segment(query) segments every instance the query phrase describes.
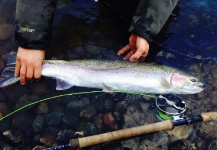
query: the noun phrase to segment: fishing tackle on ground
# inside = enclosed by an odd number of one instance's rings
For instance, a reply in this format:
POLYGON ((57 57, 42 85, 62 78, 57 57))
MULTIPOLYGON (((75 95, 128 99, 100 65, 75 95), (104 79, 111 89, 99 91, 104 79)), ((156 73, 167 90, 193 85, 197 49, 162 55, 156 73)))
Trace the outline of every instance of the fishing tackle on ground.
POLYGON ((158 118, 160 118, 160 120, 177 120, 183 118, 183 115, 186 109, 186 105, 184 100, 183 100, 179 97, 175 95, 159 95, 156 99, 155 101, 157 110, 156 110, 158 118))

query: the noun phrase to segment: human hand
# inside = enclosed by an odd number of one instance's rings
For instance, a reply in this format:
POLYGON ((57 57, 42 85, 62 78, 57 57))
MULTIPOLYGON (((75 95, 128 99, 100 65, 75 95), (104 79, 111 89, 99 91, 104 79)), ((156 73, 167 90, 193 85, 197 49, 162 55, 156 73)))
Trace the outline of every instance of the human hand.
POLYGON ((130 52, 123 58, 127 60, 128 58, 132 63, 132 61, 136 61, 140 59, 140 60, 144 61, 146 56, 147 56, 149 48, 149 44, 146 39, 143 38, 134 34, 131 34, 130 39, 129 37, 129 42, 126 46, 119 50, 117 54, 120 55, 128 51, 130 52))
POLYGON ((45 55, 45 51, 43 50, 27 49, 19 47, 18 49, 16 61, 15 75, 16 77, 20 76, 20 82, 23 86, 26 82, 26 80, 31 81, 33 78, 38 79, 41 77, 41 73, 42 63, 44 59, 45 55))

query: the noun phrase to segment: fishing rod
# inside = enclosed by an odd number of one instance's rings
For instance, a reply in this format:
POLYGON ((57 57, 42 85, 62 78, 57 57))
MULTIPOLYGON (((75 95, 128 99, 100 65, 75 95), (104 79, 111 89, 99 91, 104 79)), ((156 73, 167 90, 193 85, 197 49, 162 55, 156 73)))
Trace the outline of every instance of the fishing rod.
POLYGON ((146 134, 160 131, 169 130, 175 127, 176 126, 184 125, 188 125, 199 122, 206 122, 210 121, 217 120, 217 112, 205 112, 207 113, 202 113, 196 116, 186 117, 187 118, 182 118, 175 120, 168 120, 155 123, 151 124, 145 125, 129 128, 124 129, 106 133, 90 136, 80 138, 76 139, 71 139, 69 143, 70 144, 61 145, 49 148, 42 149, 45 150, 59 150, 63 149, 68 148, 72 150, 83 148, 99 144, 106 142, 123 139, 134 137, 146 134))

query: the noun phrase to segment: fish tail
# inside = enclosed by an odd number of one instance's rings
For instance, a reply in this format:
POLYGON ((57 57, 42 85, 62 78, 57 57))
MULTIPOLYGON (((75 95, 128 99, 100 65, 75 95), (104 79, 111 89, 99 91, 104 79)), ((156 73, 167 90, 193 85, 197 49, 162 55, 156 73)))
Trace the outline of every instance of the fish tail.
POLYGON ((19 77, 15 77, 14 75, 16 60, 16 52, 11 52, 6 55, 7 56, 6 65, 6 66, 4 70, 3 70, 1 75, 0 78, 0 88, 6 87, 16 83, 21 79, 19 77))

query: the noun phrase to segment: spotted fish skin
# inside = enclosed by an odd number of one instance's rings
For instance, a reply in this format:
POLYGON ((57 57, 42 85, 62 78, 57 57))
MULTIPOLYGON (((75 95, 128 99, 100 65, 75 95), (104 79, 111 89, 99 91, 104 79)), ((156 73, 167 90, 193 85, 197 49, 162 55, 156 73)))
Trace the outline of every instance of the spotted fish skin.
MULTIPOLYGON (((161 65, 154 65, 143 63, 131 63, 127 61, 114 61, 92 60, 74 60, 70 61, 56 60, 44 60, 42 68, 42 75, 44 76, 51 77, 57 80, 57 85, 56 90, 62 90, 67 89, 73 86, 76 86, 102 89, 106 92, 110 92, 114 90, 119 90, 127 92, 151 93, 156 94, 192 94, 200 92, 203 90, 203 84, 196 78, 182 71, 178 70, 174 68, 168 67, 161 65)), ((0 80, 0 86, 4 85, 0 80)))

